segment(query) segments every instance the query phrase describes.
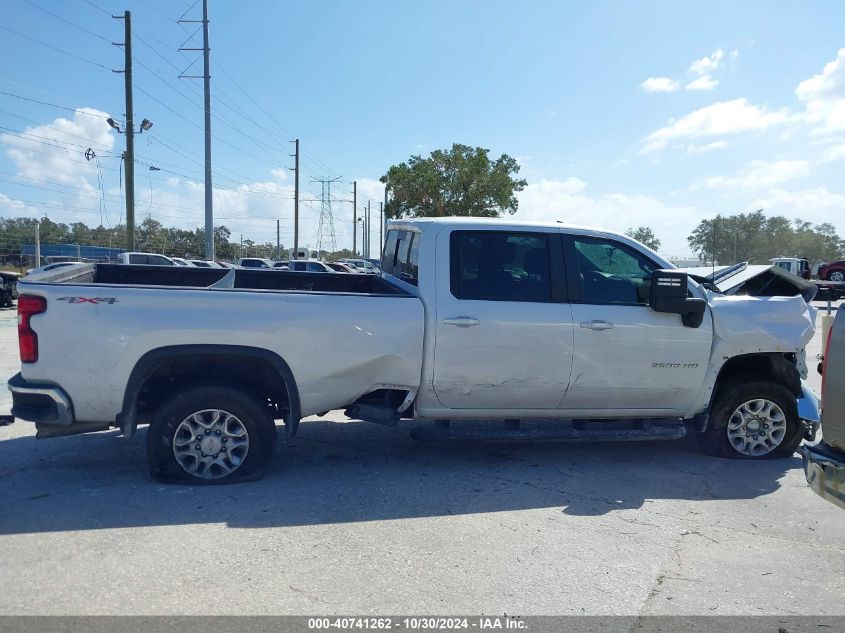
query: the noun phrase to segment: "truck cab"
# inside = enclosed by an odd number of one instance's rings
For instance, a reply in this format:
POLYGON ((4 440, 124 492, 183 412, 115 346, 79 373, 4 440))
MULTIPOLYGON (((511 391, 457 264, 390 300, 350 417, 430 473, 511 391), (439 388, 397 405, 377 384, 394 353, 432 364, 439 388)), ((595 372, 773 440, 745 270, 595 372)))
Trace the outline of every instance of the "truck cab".
POLYGON ((777 257, 770 260, 772 264, 804 279, 811 279, 811 269, 807 259, 791 257, 777 257))
POLYGON ((271 260, 262 258, 242 258, 238 260, 238 265, 244 268, 257 269, 273 269, 273 263, 271 260))
POLYGON ((169 266, 175 266, 176 264, 172 259, 166 256, 154 253, 132 252, 123 252, 118 255, 118 263, 126 265, 146 265, 169 266))

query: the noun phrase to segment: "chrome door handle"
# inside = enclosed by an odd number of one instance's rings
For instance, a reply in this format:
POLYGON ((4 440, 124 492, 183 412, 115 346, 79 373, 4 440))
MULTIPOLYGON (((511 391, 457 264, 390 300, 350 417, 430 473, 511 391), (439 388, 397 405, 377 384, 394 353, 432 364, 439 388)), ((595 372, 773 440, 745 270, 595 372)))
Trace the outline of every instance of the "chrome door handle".
POLYGON ((590 329, 596 331, 600 331, 612 329, 615 326, 611 323, 606 321, 600 320, 595 320, 587 322, 581 322, 580 325, 581 328, 590 329))
POLYGON ((477 325, 480 323, 479 319, 473 317, 463 316, 458 316, 460 317, 444 318, 442 322, 446 325, 454 325, 460 327, 469 327, 477 325))

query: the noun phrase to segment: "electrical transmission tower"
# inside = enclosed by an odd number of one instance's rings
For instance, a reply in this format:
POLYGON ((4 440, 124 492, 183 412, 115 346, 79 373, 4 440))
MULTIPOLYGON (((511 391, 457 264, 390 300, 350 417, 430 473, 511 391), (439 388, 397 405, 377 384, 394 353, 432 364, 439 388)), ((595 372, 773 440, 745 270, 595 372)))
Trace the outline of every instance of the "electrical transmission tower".
POLYGON ((324 242, 331 246, 331 253, 337 250, 336 238, 331 205, 331 183, 341 181, 340 177, 323 179, 310 181, 314 183, 320 182, 322 188, 321 193, 321 208, 316 242, 316 246, 318 253, 323 250, 323 246, 324 242))

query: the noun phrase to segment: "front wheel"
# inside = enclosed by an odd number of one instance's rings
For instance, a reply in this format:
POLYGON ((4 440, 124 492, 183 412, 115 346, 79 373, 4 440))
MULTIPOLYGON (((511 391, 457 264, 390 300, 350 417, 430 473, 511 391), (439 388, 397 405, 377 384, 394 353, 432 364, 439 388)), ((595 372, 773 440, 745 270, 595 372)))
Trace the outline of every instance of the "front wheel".
POLYGON ((833 272, 828 275, 828 280, 835 282, 842 282, 845 278, 845 272, 837 270, 833 272))
POLYGON ((762 459, 788 456, 793 454, 802 440, 803 430, 798 414, 796 399, 788 389, 781 385, 761 380, 733 385, 720 390, 712 407, 707 429, 698 436, 704 452, 715 456, 742 459, 762 459))
POLYGON ((219 383, 204 383, 187 387, 169 397, 158 409, 147 435, 147 453, 151 477, 169 483, 214 484, 232 483, 257 479, 262 476, 272 461, 276 440, 275 424, 268 410, 258 398, 236 386, 219 383))

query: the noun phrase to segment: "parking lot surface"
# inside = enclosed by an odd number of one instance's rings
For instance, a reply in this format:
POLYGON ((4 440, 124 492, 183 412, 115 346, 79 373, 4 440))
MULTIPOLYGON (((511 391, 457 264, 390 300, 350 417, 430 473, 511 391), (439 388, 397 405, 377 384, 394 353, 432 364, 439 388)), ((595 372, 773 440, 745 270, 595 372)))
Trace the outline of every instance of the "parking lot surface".
MULTIPOLYGON (((20 421, 0 431, 0 614, 368 614, 391 613, 625 614, 768 614, 845 615, 845 514, 807 489, 799 457, 750 463, 700 455, 693 437, 681 441, 616 444, 465 444, 438 446, 411 441, 408 421, 393 430, 347 419, 339 411, 305 421, 296 440, 287 443, 280 432, 276 462, 263 481, 222 487, 165 486, 148 479, 144 450, 145 432, 126 441, 117 432, 35 441, 33 425, 20 421)), ((18 371, 14 309, 0 311, 0 379, 18 371)), ((814 358, 821 346, 818 336, 808 350, 812 384, 818 389, 814 358)), ((8 413, 10 394, 0 389, 0 413, 8 413)))

